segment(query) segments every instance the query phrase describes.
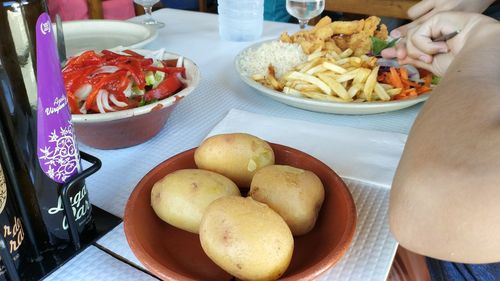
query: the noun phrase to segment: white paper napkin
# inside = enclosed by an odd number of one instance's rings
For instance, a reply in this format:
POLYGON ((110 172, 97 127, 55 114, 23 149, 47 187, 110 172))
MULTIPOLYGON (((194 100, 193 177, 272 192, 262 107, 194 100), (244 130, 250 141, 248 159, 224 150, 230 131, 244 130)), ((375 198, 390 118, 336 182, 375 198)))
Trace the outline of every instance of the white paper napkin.
POLYGON ((365 130, 346 127, 322 125, 303 121, 266 116, 233 109, 227 115, 209 134, 209 136, 216 134, 238 132, 250 133, 268 141, 290 146, 303 151, 319 159, 336 171, 340 176, 365 182, 372 183, 389 188, 402 152, 407 136, 402 134, 387 132, 365 130))

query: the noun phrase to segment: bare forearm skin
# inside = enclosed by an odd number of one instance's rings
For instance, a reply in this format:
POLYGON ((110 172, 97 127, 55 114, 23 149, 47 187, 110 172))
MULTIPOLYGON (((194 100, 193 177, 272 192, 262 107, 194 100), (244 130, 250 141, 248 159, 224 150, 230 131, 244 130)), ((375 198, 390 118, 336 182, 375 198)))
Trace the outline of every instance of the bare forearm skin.
POLYGON ((500 262, 500 24, 497 22, 483 27, 468 38, 468 44, 457 56, 440 85, 432 94, 416 120, 411 132, 393 182, 390 200, 390 219, 391 231, 402 246, 420 254, 444 260, 468 263, 500 262))

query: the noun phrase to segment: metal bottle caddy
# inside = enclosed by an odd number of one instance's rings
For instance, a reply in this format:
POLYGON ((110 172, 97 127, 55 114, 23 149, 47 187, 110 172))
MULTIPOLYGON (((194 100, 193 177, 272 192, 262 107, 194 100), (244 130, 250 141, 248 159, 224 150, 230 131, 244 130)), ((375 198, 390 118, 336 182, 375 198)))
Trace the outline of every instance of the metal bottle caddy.
MULTIPOLYGON (((26 236, 31 243, 35 256, 34 260, 27 263, 23 280, 39 280, 47 276, 100 238, 120 223, 121 219, 93 205, 92 206, 92 223, 91 230, 87 234, 81 236, 78 232, 78 226, 75 220, 70 201, 69 192, 78 182, 85 179, 99 170, 102 165, 101 161, 97 158, 80 150, 80 157, 91 165, 78 174, 73 177, 66 183, 59 188, 58 193, 62 200, 62 203, 69 227, 68 230, 72 247, 68 245, 65 249, 54 249, 46 251, 41 251, 40 245, 37 245, 34 229, 28 217, 22 195, 18 188, 14 188, 14 195, 19 206, 26 236), (26 277, 26 272, 30 273, 26 277)), ((0 256, 5 266, 8 278, 12 281, 18 281, 22 279, 17 271, 12 258, 7 247, 4 237, 0 234, 0 256)))

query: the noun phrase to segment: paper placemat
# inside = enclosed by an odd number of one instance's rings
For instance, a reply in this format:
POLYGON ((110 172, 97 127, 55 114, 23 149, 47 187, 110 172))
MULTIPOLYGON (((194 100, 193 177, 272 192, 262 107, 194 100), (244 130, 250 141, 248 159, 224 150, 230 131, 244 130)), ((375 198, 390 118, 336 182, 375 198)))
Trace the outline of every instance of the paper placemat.
POLYGON ((319 159, 329 166, 344 178, 350 178, 383 186, 389 188, 406 141, 407 135, 397 133, 368 130, 337 126, 332 126, 304 121, 267 116, 233 109, 227 115, 222 121, 218 123, 208 136, 224 133, 242 132, 252 134, 268 141, 286 145, 303 151, 319 159))
POLYGON ((72 259, 44 280, 51 281, 67 280, 78 281, 88 281, 107 280, 111 281, 115 280, 119 281, 126 280, 134 280, 141 281, 158 280, 139 270, 138 270, 131 266, 124 263, 93 246, 91 246, 72 259))

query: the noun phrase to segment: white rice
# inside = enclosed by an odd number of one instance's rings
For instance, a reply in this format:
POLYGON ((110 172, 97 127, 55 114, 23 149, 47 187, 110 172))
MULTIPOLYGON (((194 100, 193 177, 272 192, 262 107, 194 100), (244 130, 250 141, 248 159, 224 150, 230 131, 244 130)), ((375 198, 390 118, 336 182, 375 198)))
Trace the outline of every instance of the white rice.
POLYGON ((306 61, 307 57, 299 44, 291 43, 284 43, 280 41, 273 41, 264 43, 258 47, 245 50, 240 57, 239 65, 243 75, 249 77, 256 74, 266 75, 268 72, 269 63, 273 65, 275 69, 275 74, 278 79, 298 65, 306 61))

